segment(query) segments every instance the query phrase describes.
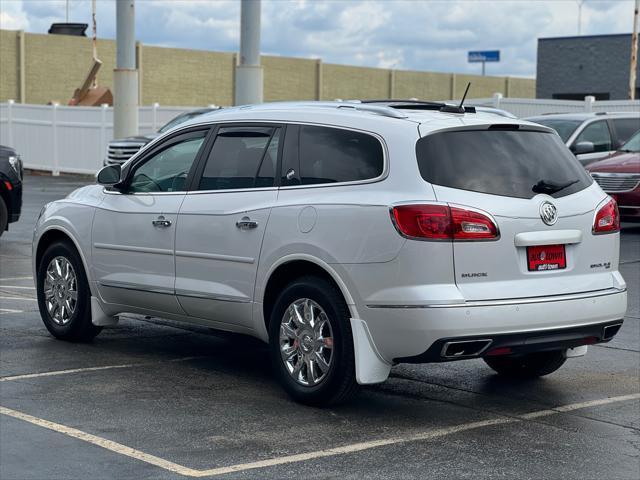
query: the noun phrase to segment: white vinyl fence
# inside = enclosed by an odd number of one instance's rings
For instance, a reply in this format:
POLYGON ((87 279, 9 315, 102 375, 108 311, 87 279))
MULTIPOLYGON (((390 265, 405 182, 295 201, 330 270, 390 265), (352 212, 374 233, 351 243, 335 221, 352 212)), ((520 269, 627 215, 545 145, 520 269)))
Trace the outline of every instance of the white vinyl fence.
MULTIPOLYGON (((464 103, 471 106, 481 106, 499 108, 507 111, 520 118, 546 114, 559 113, 598 112, 635 112, 640 114, 640 100, 616 100, 596 101, 591 95, 582 100, 525 99, 519 98, 503 98, 501 94, 497 93, 491 98, 470 99, 464 103)), ((458 103, 455 101, 449 101, 452 103, 458 103)))
MULTIPOLYGON (((22 157, 26 168, 49 171, 56 175, 62 172, 72 173, 93 174, 103 165, 107 144, 113 138, 113 109, 107 106, 93 107, 18 104, 10 101, 0 104, 0 144, 14 147, 22 157)), ((640 101, 595 101, 591 96, 582 101, 505 98, 496 93, 492 98, 471 99, 464 103, 474 106, 486 106, 504 109, 521 118, 529 116, 553 113, 616 111, 640 112, 640 101)), ((141 134, 153 133, 177 114, 196 107, 166 107, 156 104, 148 107, 139 107, 139 129, 141 134)))
MULTIPOLYGON (((25 168, 38 170, 51 171, 55 176, 61 172, 87 174, 93 174, 102 167, 108 142, 113 139, 113 108, 105 105, 101 107, 87 107, 52 105, 40 105, 18 104, 10 101, 6 103, 0 103, 0 144, 10 146, 16 149, 23 159, 25 168)), ((139 107, 139 130, 142 135, 154 132, 173 117, 192 108, 188 107, 166 107, 156 104, 148 107, 139 107)))

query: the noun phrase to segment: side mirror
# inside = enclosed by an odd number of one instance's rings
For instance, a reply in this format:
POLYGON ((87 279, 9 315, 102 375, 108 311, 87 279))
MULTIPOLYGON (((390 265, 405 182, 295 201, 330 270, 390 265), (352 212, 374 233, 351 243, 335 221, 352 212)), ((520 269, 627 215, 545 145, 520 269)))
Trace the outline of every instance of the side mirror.
POLYGON ((121 169, 120 165, 108 165, 100 169, 96 177, 98 184, 105 186, 113 186, 119 183, 121 175, 121 169))
POLYGON ((581 142, 577 142, 579 143, 573 145, 571 151, 576 155, 591 153, 595 152, 595 147, 593 143, 588 141, 583 141, 581 142))

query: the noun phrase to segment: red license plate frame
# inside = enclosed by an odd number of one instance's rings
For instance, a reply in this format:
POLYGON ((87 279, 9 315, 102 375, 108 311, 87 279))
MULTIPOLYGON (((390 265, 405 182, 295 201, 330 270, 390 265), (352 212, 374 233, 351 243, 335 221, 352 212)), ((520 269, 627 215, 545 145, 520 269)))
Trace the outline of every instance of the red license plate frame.
POLYGON ((553 271, 566 269, 566 249, 564 244, 556 244, 554 245, 539 245, 527 247, 527 266, 529 271, 553 271))

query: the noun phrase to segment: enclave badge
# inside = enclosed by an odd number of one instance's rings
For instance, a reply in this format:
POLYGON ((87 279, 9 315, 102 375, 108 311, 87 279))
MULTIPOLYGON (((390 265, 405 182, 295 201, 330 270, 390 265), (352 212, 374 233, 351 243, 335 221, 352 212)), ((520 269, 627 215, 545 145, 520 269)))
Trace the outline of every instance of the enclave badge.
POLYGON ((555 224, 557 220, 557 208, 551 203, 545 200, 540 206, 540 216, 542 220, 545 224, 550 226, 555 224))

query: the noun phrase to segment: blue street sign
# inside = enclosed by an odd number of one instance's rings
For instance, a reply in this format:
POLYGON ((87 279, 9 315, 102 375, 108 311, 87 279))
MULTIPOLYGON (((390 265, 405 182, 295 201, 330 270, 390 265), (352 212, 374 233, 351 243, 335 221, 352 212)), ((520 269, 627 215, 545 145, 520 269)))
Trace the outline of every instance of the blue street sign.
POLYGON ((491 51, 468 51, 468 62, 472 63, 487 62, 500 62, 500 50, 493 50, 491 51))

